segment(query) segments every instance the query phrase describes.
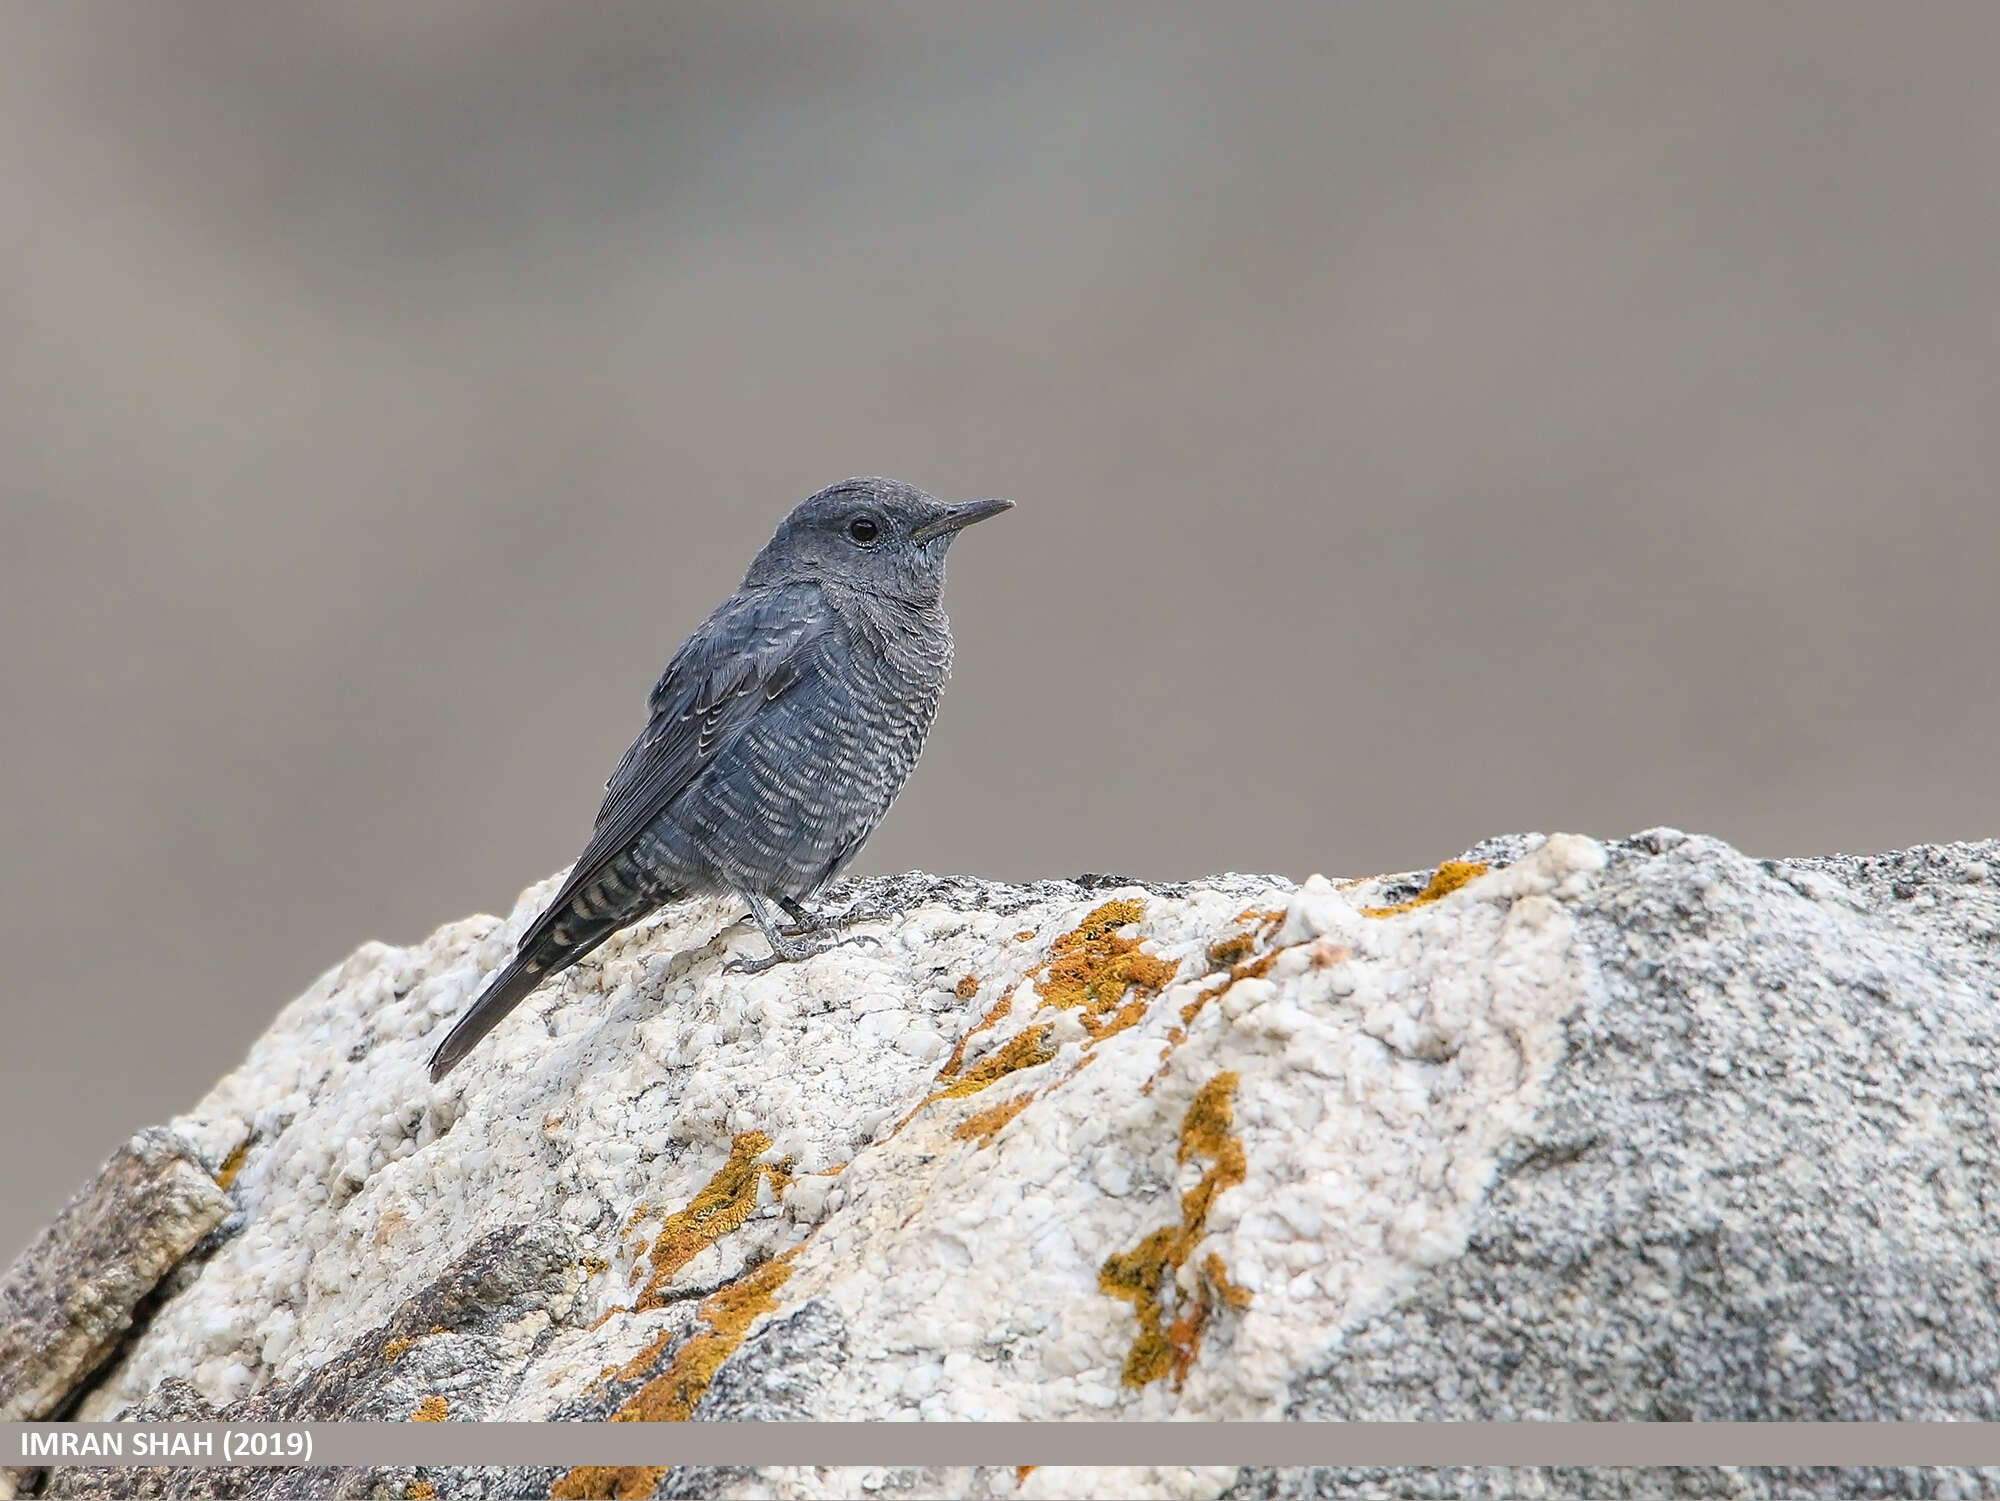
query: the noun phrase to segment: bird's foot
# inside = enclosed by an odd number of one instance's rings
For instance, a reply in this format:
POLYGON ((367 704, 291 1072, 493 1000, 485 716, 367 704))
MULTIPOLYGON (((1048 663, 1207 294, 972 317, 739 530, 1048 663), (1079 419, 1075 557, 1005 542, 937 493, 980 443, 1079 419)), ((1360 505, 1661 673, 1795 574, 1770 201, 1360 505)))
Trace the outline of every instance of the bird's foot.
POLYGON ((758 958, 743 957, 730 960, 723 967, 722 973, 752 975, 765 972, 781 964, 803 960, 839 947, 860 943, 879 944, 881 939, 874 935, 855 935, 818 943, 790 941, 779 942, 774 940, 771 954, 758 958))
POLYGON ((816 926, 808 931, 824 930, 825 924, 816 920, 795 900, 788 898, 769 898, 745 891, 742 896, 771 946, 771 954, 762 959, 736 959, 724 965, 724 973, 757 974, 783 963, 804 959, 845 943, 881 941, 871 936, 811 941, 801 935, 798 929, 781 929, 773 902, 802 926, 810 922, 816 926))
POLYGON ((863 899, 857 899, 838 912, 825 911, 813 913, 796 903, 785 903, 785 910, 795 921, 784 930, 789 934, 800 934, 838 931, 859 922, 889 921, 907 908, 893 903, 884 906, 863 899))
POLYGON ((840 925, 821 914, 817 914, 805 908, 802 904, 787 898, 777 898, 778 904, 793 921, 778 930, 784 937, 795 938, 827 932, 840 925))

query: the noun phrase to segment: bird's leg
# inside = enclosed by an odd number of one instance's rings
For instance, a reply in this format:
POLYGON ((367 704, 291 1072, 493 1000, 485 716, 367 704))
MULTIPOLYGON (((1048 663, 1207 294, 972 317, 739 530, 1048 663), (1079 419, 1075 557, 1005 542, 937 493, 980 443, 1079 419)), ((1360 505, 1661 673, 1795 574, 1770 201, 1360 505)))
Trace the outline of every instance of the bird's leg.
MULTIPOLYGON (((780 963, 801 960, 843 943, 863 941, 877 942, 873 937, 811 942, 787 934, 778 924, 776 908, 770 900, 758 894, 745 891, 738 894, 749 906, 753 916, 771 945, 772 953, 763 959, 735 959, 724 965, 724 973, 760 974, 780 963)), ((779 902, 790 912, 794 905, 783 898, 779 902)))
POLYGON ((794 898, 779 896, 773 899, 793 921, 792 926, 784 930, 787 937, 796 937, 825 932, 836 925, 822 915, 813 913, 794 898))

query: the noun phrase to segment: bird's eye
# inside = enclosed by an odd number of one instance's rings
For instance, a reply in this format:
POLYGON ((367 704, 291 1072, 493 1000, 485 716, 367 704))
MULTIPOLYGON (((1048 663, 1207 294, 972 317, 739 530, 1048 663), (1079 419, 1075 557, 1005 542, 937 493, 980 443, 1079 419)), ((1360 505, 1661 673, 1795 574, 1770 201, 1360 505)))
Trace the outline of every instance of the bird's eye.
POLYGON ((879 534, 878 524, 873 519, 864 516, 853 519, 848 526, 848 534, 856 543, 864 545, 872 543, 879 534))

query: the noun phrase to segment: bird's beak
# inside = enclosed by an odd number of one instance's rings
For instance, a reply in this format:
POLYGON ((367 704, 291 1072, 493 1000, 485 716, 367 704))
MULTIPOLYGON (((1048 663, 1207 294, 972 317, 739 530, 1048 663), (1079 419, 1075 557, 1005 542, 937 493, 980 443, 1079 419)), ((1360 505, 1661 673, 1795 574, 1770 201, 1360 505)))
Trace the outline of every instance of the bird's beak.
POLYGON ((1007 499, 994 498, 970 501, 950 508, 941 515, 922 525, 911 533, 911 540, 918 543, 927 542, 935 538, 957 532, 963 528, 1012 508, 1013 502, 1007 499))

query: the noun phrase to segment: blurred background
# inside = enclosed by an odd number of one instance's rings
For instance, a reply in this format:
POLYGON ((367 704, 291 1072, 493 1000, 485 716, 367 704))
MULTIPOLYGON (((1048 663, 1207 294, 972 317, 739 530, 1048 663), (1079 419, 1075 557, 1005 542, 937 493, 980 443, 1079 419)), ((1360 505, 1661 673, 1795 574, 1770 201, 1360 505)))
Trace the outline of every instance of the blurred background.
POLYGON ((328 0, 315 4, 0 6, 0 1003, 5 1040, 0 1255, 11 1254, 120 1138, 193 1104, 291 996, 367 938, 402 942, 515 895, 574 856, 659 668, 799 497, 854 472, 1019 503, 953 552, 959 670, 921 769, 860 868, 1175 877, 1227 869, 1343 875, 1428 866, 1488 834, 1555 827, 1611 837, 1663 822, 1722 836, 1758 855, 1859 851, 2000 833, 2000 597, 2000 7, 1823 0, 1757 4, 1041 5, 328 0))

